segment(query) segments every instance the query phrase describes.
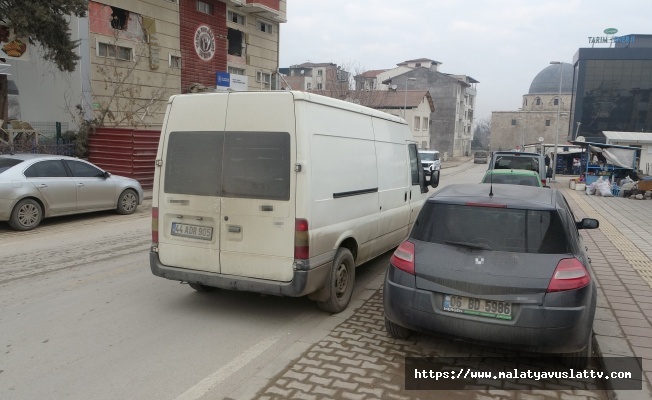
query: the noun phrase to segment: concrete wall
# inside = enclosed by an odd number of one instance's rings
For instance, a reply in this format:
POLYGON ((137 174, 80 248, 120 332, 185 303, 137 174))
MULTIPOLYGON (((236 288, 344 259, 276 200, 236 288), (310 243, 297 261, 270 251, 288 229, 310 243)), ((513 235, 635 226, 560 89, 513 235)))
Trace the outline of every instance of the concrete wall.
POLYGON ((89 2, 89 44, 91 108, 97 118, 107 109, 103 122, 104 126, 126 126, 159 127, 162 123, 168 98, 173 94, 179 93, 181 82, 181 69, 171 68, 169 64, 170 54, 182 57, 182 64, 186 62, 183 52, 179 48, 179 7, 176 3, 151 0, 107 0, 107 4, 96 2, 89 2), (132 49, 132 60, 122 60, 112 57, 100 56, 99 49, 100 43, 115 45, 132 49), (129 20, 126 29, 116 29, 111 26, 112 5, 129 12, 129 20))
MULTIPOLYGON (((539 138, 544 137, 544 143, 554 143, 557 136, 557 107, 553 101, 559 96, 555 94, 528 94, 523 97, 523 111, 506 111, 492 112, 490 150, 510 150, 525 144, 539 143, 539 138), (539 105, 535 104, 537 98, 541 100, 539 105), (514 119, 516 124, 511 124, 514 119)), ((571 98, 571 94, 562 94, 561 110, 559 122, 559 128, 558 143, 566 143, 569 135, 569 113, 571 98)))

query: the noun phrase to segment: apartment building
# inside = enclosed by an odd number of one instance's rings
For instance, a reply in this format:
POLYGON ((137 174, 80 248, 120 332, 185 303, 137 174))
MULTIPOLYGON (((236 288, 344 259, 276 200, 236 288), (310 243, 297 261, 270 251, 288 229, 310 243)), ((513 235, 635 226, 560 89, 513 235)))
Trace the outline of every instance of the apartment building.
POLYGON ((285 68, 280 68, 281 80, 280 87, 285 90, 320 91, 341 91, 344 96, 349 89, 350 82, 350 73, 333 63, 318 63, 306 62, 285 68))

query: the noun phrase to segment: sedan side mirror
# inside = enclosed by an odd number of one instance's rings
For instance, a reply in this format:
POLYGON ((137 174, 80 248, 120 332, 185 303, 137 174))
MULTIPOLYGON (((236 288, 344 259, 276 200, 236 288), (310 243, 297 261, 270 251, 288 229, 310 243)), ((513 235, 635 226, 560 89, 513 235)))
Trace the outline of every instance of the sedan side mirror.
POLYGON ((595 229, 599 227, 599 222, 597 219, 589 218, 584 218, 580 221, 576 223, 577 229, 595 229))
POLYGON ((106 179, 110 177, 111 177, 111 173, 107 171, 105 171, 103 175, 104 179, 106 179))

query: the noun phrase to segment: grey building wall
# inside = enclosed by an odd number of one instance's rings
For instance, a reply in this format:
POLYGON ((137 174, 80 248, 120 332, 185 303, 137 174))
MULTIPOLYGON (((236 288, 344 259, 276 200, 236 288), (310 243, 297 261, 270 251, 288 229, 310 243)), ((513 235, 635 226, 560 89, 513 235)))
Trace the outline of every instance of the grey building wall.
MULTIPOLYGON (((398 92, 406 90, 407 83, 407 90, 428 90, 433 99, 435 110, 430 116, 430 149, 437 150, 442 154, 447 153, 449 157, 462 155, 465 150, 461 148, 462 142, 462 130, 464 126, 464 120, 460 121, 460 102, 464 100, 465 86, 458 78, 436 71, 437 66, 429 68, 416 68, 401 75, 391 78, 391 84, 396 86, 398 92), (411 81, 407 78, 416 78, 411 81)), ((475 89, 469 92, 475 98, 475 89)), ((469 149, 472 136, 467 140, 469 149)), ((461 110, 462 116, 465 110, 461 110)), ((468 123, 472 123, 472 117, 468 123)))

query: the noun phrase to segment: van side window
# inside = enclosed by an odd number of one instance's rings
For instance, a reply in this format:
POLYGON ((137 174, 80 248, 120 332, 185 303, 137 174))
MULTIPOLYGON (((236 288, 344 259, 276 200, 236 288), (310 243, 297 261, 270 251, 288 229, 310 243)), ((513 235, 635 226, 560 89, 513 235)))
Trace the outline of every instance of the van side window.
POLYGON ((410 165, 411 177, 411 185, 420 185, 419 178, 419 173, 420 163, 418 157, 418 152, 416 144, 409 144, 408 148, 409 148, 410 165))

